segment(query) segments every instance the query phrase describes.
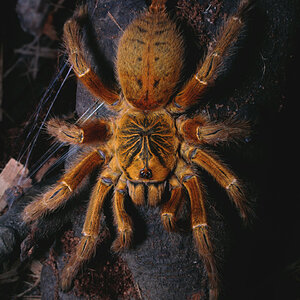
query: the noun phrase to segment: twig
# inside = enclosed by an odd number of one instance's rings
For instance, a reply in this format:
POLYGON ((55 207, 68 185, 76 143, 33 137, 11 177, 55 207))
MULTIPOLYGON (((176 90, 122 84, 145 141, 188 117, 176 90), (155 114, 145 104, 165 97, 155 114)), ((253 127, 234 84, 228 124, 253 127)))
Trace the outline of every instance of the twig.
POLYGON ((3 76, 3 78, 6 78, 19 64, 25 59, 22 57, 20 57, 9 69, 7 69, 3 76))
POLYGON ((265 74, 266 70, 266 66, 265 61, 268 59, 266 58, 260 53, 260 54, 262 61, 263 65, 262 69, 262 73, 261 80, 262 80, 265 74))
POLYGON ((142 299, 143 298, 141 292, 140 288, 138 284, 138 283, 135 282, 134 285, 138 294, 139 299, 142 299))
POLYGON ((108 15, 111 19, 117 26, 123 33, 124 31, 113 16, 109 11, 108 14, 108 15))
POLYGON ((17 295, 16 294, 16 298, 20 298, 24 296, 26 294, 31 291, 36 287, 38 286, 40 282, 40 278, 36 278, 38 279, 33 283, 35 284, 33 284, 27 289, 21 293, 17 295))
MULTIPOLYGON (((34 280, 34 282, 33 283, 24 281, 30 286, 30 287, 24 291, 16 295, 15 298, 20 298, 24 299, 25 294, 29 293, 31 291, 40 284, 42 267, 43 266, 41 262, 37 260, 33 260, 30 267, 30 271, 32 272, 31 276, 34 280)), ((28 295, 29 299, 33 295, 28 295)), ((41 296, 37 296, 40 298, 41 298, 41 296)))
POLYGON ((63 3, 66 1, 64 0, 59 0, 58 3, 50 3, 52 4, 54 8, 52 12, 52 14, 55 13, 60 9, 64 8, 63 3))
MULTIPOLYGON (((39 54, 38 52, 39 57, 50 58, 55 58, 57 53, 57 50, 45 47, 40 47, 39 50, 39 54)), ((36 53, 36 49, 35 49, 31 47, 23 47, 19 49, 16 49, 15 52, 16 53, 30 56, 34 56, 36 53)))
MULTIPOLYGON (((52 59, 56 57, 57 57, 57 51, 56 49, 52 49, 48 47, 41 47, 40 44, 40 36, 38 36, 33 39, 33 41, 28 44, 25 45, 18 49, 14 49, 15 53, 20 54, 24 56, 33 56, 30 60, 30 64, 27 68, 29 73, 33 76, 31 77, 36 78, 38 71, 38 63, 40 58, 42 57, 52 59)), ((11 67, 10 72, 15 66, 15 65, 11 67)), ((7 76, 7 72, 6 72, 4 76, 7 76)), ((16 63, 17 64, 19 63, 19 59, 16 63)))
POLYGON ((33 68, 32 74, 34 79, 36 79, 36 78, 38 71, 38 64, 40 56, 40 44, 38 39, 36 49, 33 61, 32 62, 33 67, 32 70, 33 68))

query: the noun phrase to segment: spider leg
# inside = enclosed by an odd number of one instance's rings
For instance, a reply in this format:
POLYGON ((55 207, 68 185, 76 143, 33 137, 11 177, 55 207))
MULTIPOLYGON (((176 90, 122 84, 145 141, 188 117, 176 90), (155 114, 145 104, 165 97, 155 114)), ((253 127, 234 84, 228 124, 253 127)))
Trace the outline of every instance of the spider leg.
POLYGON ((117 239, 113 242, 112 249, 115 251, 119 251, 124 248, 128 248, 130 244, 132 237, 133 232, 131 219, 125 210, 124 203, 127 191, 126 189, 127 185, 125 177, 121 177, 116 186, 113 201, 114 220, 118 230, 118 235, 117 239))
POLYGON ((182 165, 175 173, 187 191, 189 196, 191 207, 191 225, 195 242, 197 247, 198 252, 203 260, 205 265, 209 280, 210 284, 210 299, 217 299, 218 291, 219 287, 218 286, 218 273, 214 256, 213 251, 213 247, 210 240, 209 236, 207 220, 205 206, 204 204, 205 200, 203 189, 200 182, 198 177, 196 176, 191 168, 185 164, 182 165))
POLYGON ((183 137, 185 141, 196 146, 202 144, 215 145, 223 142, 238 141, 243 139, 250 135, 250 126, 249 122, 242 120, 236 120, 230 119, 223 122, 215 122, 209 121, 207 117, 201 115, 191 119, 178 118, 176 126, 177 125, 179 132, 183 137))
POLYGON ((73 124, 68 123, 62 120, 54 118, 47 122, 47 130, 49 134, 55 137, 58 141, 67 143, 72 144, 92 144, 106 141, 111 135, 111 128, 107 122, 99 119, 93 120, 85 123, 80 126, 73 124))
POLYGON ((188 162, 193 163, 201 167, 207 171, 211 176, 215 178, 218 183, 225 189, 228 195, 232 200, 238 209, 244 222, 248 222, 250 217, 253 213, 244 193, 243 188, 237 176, 227 167, 221 161, 215 154, 212 154, 205 150, 198 148, 191 147, 184 145, 182 149, 182 155, 188 162))
POLYGON ((170 231, 175 229, 176 218, 176 214, 180 205, 182 201, 182 187, 176 176, 172 176, 169 181, 169 184, 171 192, 170 199, 162 206, 161 213, 161 219, 164 226, 167 231, 170 231))
POLYGON ((165 185, 164 183, 161 183, 157 184, 149 184, 148 187, 148 204, 151 206, 155 206, 160 202, 165 189, 165 185))
POLYGON ((83 40, 82 32, 80 24, 87 16, 87 6, 82 5, 75 13, 74 16, 65 23, 64 28, 64 41, 65 45, 69 58, 69 60, 77 77, 91 93, 95 96, 100 98, 106 103, 111 105, 116 103, 119 99, 119 95, 117 91, 109 88, 105 85, 93 70, 90 63, 86 60, 87 52, 83 49, 85 49, 85 44, 83 40))
POLYGON ((165 9, 165 2, 166 4, 167 0, 152 0, 152 2, 149 8, 149 11, 153 13, 158 13, 156 12, 164 11, 165 9))
POLYGON ((105 156, 101 149, 95 149, 79 159, 75 165, 63 175, 56 185, 51 187, 43 194, 34 201, 27 206, 25 208, 22 214, 23 220, 27 223, 33 222, 41 217, 45 214, 51 212, 55 210, 66 202, 78 187, 85 177, 96 167, 104 163, 105 159, 105 156))
POLYGON ((61 286, 62 290, 66 291, 71 287, 72 281, 81 267, 85 261, 91 258, 95 251, 99 235, 100 229, 100 221, 102 206, 107 194, 116 182, 119 176, 120 175, 113 172, 112 173, 110 168, 108 167, 104 169, 97 182, 93 190, 89 203, 83 228, 82 232, 82 236, 77 246, 75 252, 71 256, 68 262, 64 268, 62 272, 61 279, 61 286))
POLYGON ((235 48, 237 42, 242 35, 246 26, 247 17, 253 6, 253 0, 242 0, 236 13, 230 17, 225 23, 223 27, 218 34, 216 43, 212 50, 209 51, 203 61, 199 66, 196 72, 174 99, 167 108, 174 113, 182 112, 186 110, 198 102, 198 101, 215 83, 217 78, 219 78, 221 73, 223 73, 226 68, 226 60, 233 55, 235 48))
POLYGON ((131 199, 135 205, 143 205, 145 201, 145 188, 144 184, 140 184, 129 182, 127 183, 128 191, 129 195, 131 199))
POLYGON ((180 117, 177 122, 177 126, 181 135, 183 136, 184 140, 191 144, 197 145, 204 144, 215 145, 219 143, 232 141, 236 141, 241 140, 246 137, 250 135, 250 126, 248 122, 243 120, 232 120, 232 119, 222 122, 214 122, 210 121, 205 117, 200 115, 195 118, 186 120, 180 117))

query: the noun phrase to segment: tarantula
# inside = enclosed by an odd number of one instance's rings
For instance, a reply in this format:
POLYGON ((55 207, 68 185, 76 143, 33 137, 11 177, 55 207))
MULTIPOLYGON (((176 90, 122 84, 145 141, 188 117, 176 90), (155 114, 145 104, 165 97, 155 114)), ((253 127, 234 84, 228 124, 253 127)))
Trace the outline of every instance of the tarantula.
POLYGON ((161 219, 166 229, 170 231, 175 228, 176 216, 183 200, 183 194, 185 190, 189 198, 191 210, 191 227, 197 249, 204 262, 210 283, 211 296, 218 294, 218 273, 209 232, 205 208, 204 189, 194 167, 203 168, 224 188, 239 211, 243 220, 247 221, 251 210, 245 196, 239 179, 215 154, 205 148, 205 146, 242 138, 249 132, 248 122, 230 120, 223 122, 210 121, 206 115, 198 114, 189 120, 186 116, 186 112, 196 105, 199 101, 214 84, 222 69, 226 58, 230 56, 245 27, 246 18, 252 6, 252 1, 244 0, 240 3, 236 13, 228 18, 218 34, 215 45, 205 56, 194 74, 177 93, 184 61, 184 45, 182 36, 176 25, 167 14, 165 4, 166 0, 153 0, 148 10, 129 25, 120 40, 117 54, 116 67, 120 88, 111 88, 104 84, 96 74, 87 58, 80 22, 88 15, 86 6, 79 7, 72 18, 64 24, 64 40, 70 63, 77 77, 92 94, 103 101, 115 114, 111 121, 96 119, 84 123, 80 126, 57 119, 50 120, 47 125, 47 131, 59 141, 82 146, 86 151, 65 173, 57 183, 36 199, 24 209, 23 220, 28 223, 34 222, 63 205, 81 185, 85 177, 97 167, 101 167, 100 175, 92 191, 80 240, 75 251, 62 271, 61 286, 63 290, 67 290, 83 262, 89 259, 95 250, 100 230, 100 219, 102 206, 110 190, 114 191, 112 200, 115 224, 118 234, 113 246, 114 251, 129 247, 133 234, 132 220, 125 210, 124 201, 128 194, 135 205, 161 205, 161 219), (162 203, 162 195, 168 187, 171 197, 162 203))

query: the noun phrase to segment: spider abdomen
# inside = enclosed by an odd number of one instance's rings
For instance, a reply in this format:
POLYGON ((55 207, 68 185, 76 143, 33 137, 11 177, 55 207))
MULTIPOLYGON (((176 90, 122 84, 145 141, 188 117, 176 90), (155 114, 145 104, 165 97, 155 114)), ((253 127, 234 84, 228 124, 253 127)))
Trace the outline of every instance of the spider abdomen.
POLYGON ((121 86, 126 99, 135 107, 144 110, 150 110, 161 107, 166 104, 173 92, 180 78, 183 56, 183 45, 182 38, 175 25, 163 11, 158 13, 148 13, 137 19, 130 25, 126 29, 120 41, 118 50, 117 63, 117 69, 121 86))
POLYGON ((137 182, 163 182, 175 166, 178 141, 175 135, 175 129, 174 122, 166 112, 162 111, 145 114, 141 112, 133 111, 126 114, 118 121, 116 135, 116 153, 120 166, 130 181, 137 182))

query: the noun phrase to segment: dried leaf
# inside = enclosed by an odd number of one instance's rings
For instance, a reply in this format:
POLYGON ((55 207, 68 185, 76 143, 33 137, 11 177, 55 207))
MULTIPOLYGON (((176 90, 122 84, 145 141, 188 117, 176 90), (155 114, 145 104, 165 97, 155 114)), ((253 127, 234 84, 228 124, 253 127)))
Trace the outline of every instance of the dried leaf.
POLYGON ((32 180, 31 179, 27 177, 29 172, 27 168, 26 168, 19 162, 12 158, 11 158, 2 171, 0 175, 0 212, 6 208, 7 204, 7 199, 8 193, 6 193, 6 191, 13 188, 14 187, 19 187, 23 190, 27 188, 31 187, 32 180))

